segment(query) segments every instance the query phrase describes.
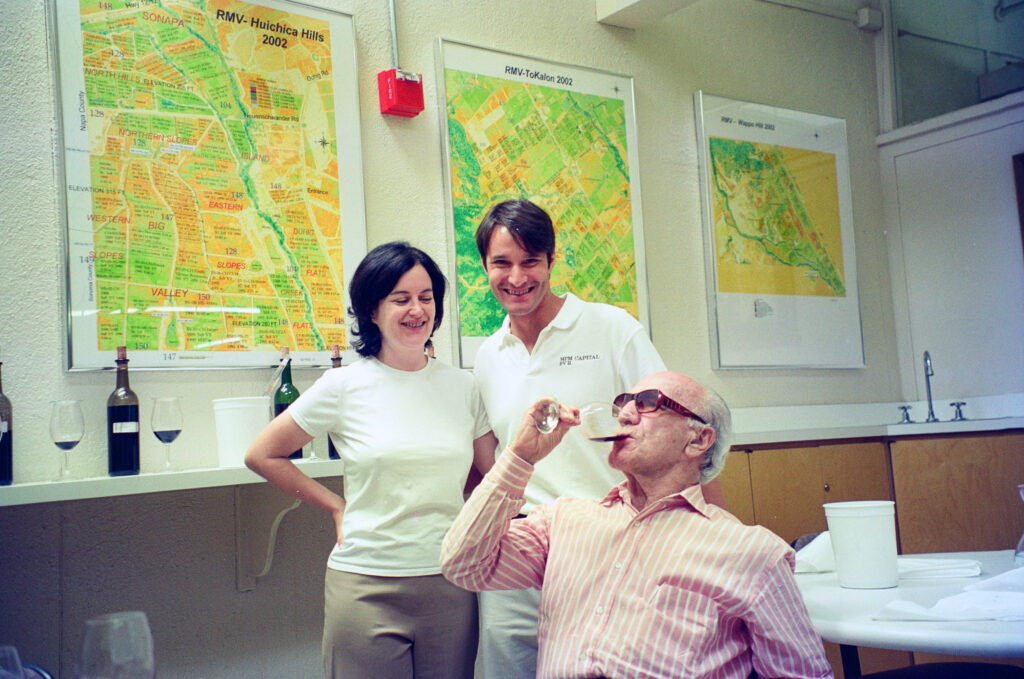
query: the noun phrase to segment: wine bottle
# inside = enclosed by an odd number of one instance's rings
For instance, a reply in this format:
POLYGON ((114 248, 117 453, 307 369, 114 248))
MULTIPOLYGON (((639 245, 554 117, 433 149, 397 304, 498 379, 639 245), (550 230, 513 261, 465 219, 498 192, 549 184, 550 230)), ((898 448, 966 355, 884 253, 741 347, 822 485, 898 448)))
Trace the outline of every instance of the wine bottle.
MULTIPOLYGON (((289 405, 295 401, 299 396, 299 392, 296 387, 292 384, 289 350, 287 347, 282 347, 281 351, 282 357, 283 369, 281 375, 281 383, 275 392, 273 397, 274 411, 275 417, 287 409, 289 405)), ((302 458, 302 448, 300 448, 289 455, 289 459, 298 459, 302 458)))
MULTIPOLYGON (((332 346, 332 354, 331 358, 332 368, 339 368, 342 364, 342 359, 339 345, 336 344, 332 346)), ((329 459, 340 459, 340 457, 328 433, 328 449, 329 459)))
POLYGON ((126 347, 120 345, 117 349, 116 367, 116 387, 107 400, 108 471, 111 476, 133 475, 139 473, 139 407, 137 395, 129 387, 128 361, 126 354, 126 347))
MULTIPOLYGON (((9 398, 4 395, 2 389, 2 373, 0 373, 0 486, 11 485, 13 476, 12 452, 13 448, 12 439, 13 435, 12 416, 12 407, 9 398)), ((0 356, 0 370, 2 370, 2 356, 0 356)))

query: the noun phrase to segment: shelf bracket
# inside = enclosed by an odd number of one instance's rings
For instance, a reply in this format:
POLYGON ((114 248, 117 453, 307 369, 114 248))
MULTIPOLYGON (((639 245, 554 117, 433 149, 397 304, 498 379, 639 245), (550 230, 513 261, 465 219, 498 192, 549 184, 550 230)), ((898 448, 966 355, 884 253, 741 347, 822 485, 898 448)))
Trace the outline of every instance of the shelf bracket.
POLYGON ((240 485, 235 487, 236 584, 237 591, 251 591, 256 588, 257 578, 265 576, 271 568, 278 527, 286 514, 300 505, 300 500, 290 497, 268 483, 240 485))

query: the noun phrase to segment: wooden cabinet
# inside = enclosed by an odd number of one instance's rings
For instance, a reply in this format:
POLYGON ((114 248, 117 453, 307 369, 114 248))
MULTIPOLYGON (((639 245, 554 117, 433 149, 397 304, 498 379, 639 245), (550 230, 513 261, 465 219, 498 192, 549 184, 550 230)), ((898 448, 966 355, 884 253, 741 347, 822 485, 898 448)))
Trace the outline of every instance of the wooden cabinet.
POLYGON ((893 500, 885 444, 877 441, 811 444, 795 447, 762 448, 731 452, 721 482, 731 512, 745 523, 756 523, 768 528, 789 542, 804 534, 824 531, 826 526, 822 503, 852 500, 893 500))
MULTIPOLYGON (((938 552, 1013 549, 1024 530, 1024 506, 1016 486, 1024 481, 1024 431, 996 432, 833 443, 768 446, 732 451, 719 479, 731 512, 744 523, 764 525, 790 543, 801 535, 827 529, 822 503, 855 500, 895 500, 901 554, 938 552)), ((860 648, 862 672, 875 672, 915 663, 982 659, 860 648)), ((826 643, 826 651, 839 679, 843 677, 837 644, 826 643)), ((1000 659, 1004 663, 1024 665, 1022 661, 1000 659)))
POLYGON ((1024 505, 1017 491, 1017 484, 1024 483, 1024 431, 1012 431, 990 434, 917 437, 890 441, 898 527, 902 553, 1013 549, 1024 531, 1024 505))

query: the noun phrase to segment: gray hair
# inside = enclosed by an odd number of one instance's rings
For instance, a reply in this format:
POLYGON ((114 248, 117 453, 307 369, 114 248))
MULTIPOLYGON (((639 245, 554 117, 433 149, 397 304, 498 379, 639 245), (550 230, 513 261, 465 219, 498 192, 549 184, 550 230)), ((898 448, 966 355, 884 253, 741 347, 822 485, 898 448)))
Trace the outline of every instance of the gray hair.
POLYGON ((729 450, 729 442, 732 432, 732 423, 730 409, 722 397, 712 389, 704 387, 704 397, 701 407, 702 415, 715 432, 715 440, 711 446, 705 453, 700 465, 701 476, 699 481, 703 484, 713 480, 722 470, 725 466, 729 450))

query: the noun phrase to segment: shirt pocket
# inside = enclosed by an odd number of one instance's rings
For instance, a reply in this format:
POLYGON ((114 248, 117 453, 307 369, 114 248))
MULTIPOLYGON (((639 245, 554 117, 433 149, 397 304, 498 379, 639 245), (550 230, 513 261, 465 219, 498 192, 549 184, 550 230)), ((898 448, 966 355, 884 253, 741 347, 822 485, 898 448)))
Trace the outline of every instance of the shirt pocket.
POLYGON ((645 616, 649 626, 646 633, 639 637, 637 661, 643 666, 672 668, 670 674, 674 676, 692 676, 699 671, 707 655, 706 651, 716 637, 720 612, 718 604, 708 596, 681 586, 663 583, 656 585, 647 598, 649 615, 645 616))

